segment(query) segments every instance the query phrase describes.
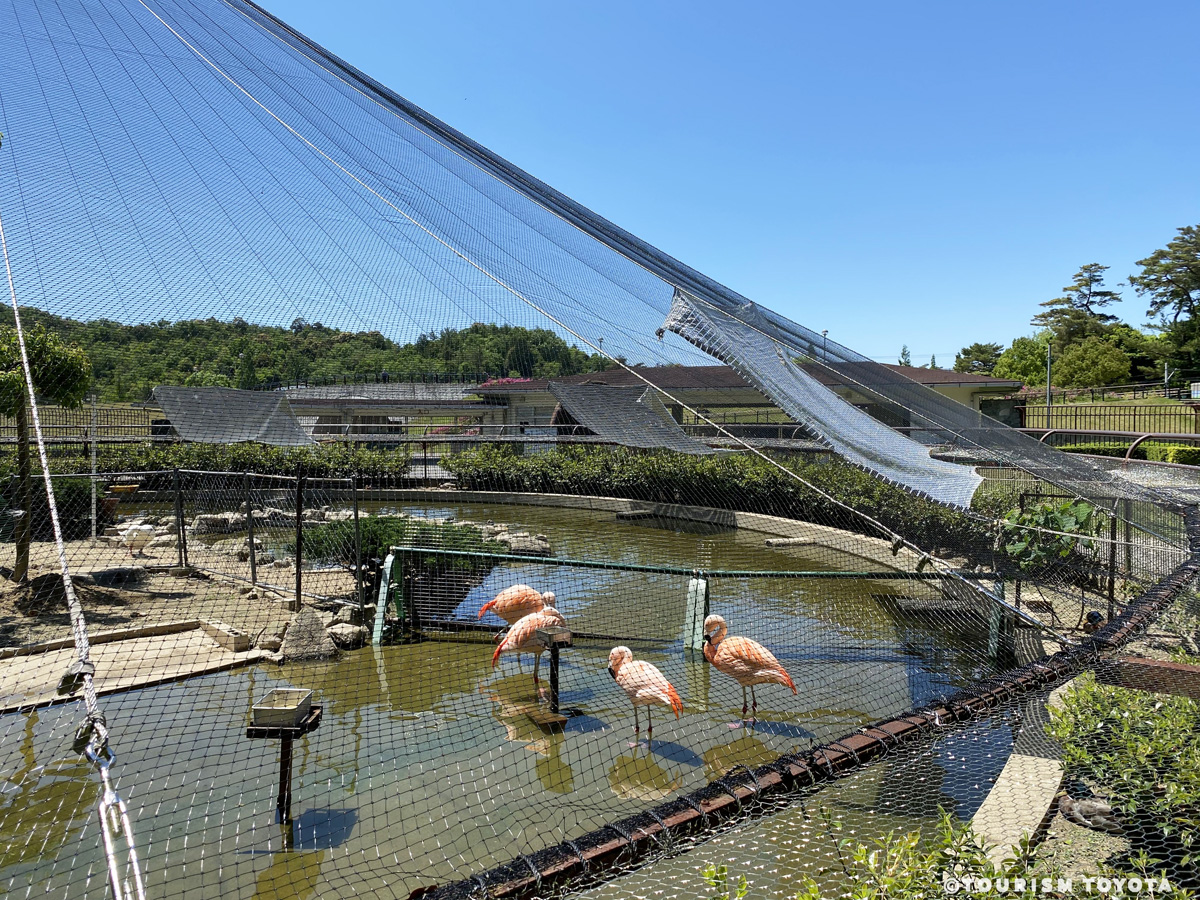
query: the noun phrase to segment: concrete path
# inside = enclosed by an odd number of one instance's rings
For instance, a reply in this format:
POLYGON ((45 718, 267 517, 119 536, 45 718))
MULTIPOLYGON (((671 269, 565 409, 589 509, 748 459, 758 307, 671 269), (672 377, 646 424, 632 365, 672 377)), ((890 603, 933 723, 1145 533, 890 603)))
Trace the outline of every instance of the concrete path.
MULTIPOLYGON (((99 694, 112 693, 249 664, 261 658, 261 651, 254 649, 238 653, 224 648, 196 624, 195 628, 174 633, 146 635, 94 644, 91 648, 91 658, 96 667, 95 685, 99 694)), ((61 696, 56 692, 59 681, 76 657, 73 647, 21 654, 0 660, 0 713, 7 713, 20 708, 76 699, 83 695, 61 696)))

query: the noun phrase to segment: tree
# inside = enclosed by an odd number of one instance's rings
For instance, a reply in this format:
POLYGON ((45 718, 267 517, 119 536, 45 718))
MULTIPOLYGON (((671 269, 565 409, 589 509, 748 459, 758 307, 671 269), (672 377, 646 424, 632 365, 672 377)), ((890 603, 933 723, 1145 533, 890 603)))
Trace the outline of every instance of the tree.
POLYGON ((928 367, 930 370, 938 368, 936 361, 936 355, 931 354, 931 358, 928 367))
POLYGON ((1121 299, 1118 293, 1104 289, 1104 272, 1109 268, 1095 262, 1081 267, 1071 284, 1063 288, 1064 295, 1039 304, 1046 310, 1033 316, 1031 324, 1052 332, 1055 353, 1062 353, 1070 346, 1092 335, 1101 336, 1117 320, 1116 316, 1099 312, 1098 308, 1106 306, 1121 299))
POLYGON ((983 375, 991 375, 1002 353, 1002 346, 997 343, 974 343, 964 348, 956 355, 953 368, 955 372, 983 375))
POLYGON ((1186 226, 1178 229, 1179 236, 1165 247, 1136 263, 1141 269, 1141 274, 1129 276, 1129 282, 1140 296, 1149 296, 1151 301, 1146 315, 1165 319, 1169 313, 1172 326, 1182 318, 1193 319, 1200 300, 1200 226, 1186 226))
POLYGON ((902 345, 902 347, 898 361, 898 364, 902 366, 912 366, 912 362, 909 350, 907 345, 902 345))
POLYGON ((1139 295, 1150 299, 1147 315, 1158 320, 1157 328, 1163 333, 1171 347, 1169 359, 1187 368, 1195 368, 1200 361, 1200 319, 1196 315, 1200 299, 1200 226, 1187 226, 1178 229, 1178 236, 1164 248, 1137 262, 1141 272, 1128 278, 1139 295))
POLYGON ((1021 381, 1027 386, 1044 385, 1046 380, 1046 347, 1051 338, 1048 330, 1031 337, 1017 337, 1012 343, 1000 356, 991 375, 995 377, 1021 381))
POLYGON ((1053 375, 1056 384, 1065 387, 1092 387, 1127 381, 1130 373, 1130 359, 1120 348, 1098 336, 1093 335, 1068 347, 1055 365, 1053 375))
MULTIPOLYGON (((31 536, 32 494, 32 476, 30 455, 27 384, 22 364, 17 332, 14 328, 0 327, 0 413, 16 419, 18 446, 18 498, 24 514, 17 520, 14 535, 16 558, 11 580, 25 582, 28 573, 31 536)), ((38 324, 25 330, 25 341, 35 393, 52 402, 72 409, 81 405, 91 383, 91 365, 83 349, 64 341, 38 324)))

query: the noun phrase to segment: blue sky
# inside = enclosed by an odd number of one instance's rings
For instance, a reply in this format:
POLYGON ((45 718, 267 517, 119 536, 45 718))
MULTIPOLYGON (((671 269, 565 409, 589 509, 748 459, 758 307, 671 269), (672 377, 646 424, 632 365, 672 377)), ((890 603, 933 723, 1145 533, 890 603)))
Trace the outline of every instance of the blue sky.
MULTIPOLYGON (((1200 3, 801 3, 613 2, 598 4, 448 0, 435 4, 352 0, 268 0, 272 12, 426 109, 612 220, 731 287, 870 356, 887 361, 906 343, 918 362, 952 363, 954 350, 977 339, 1004 342, 1030 331, 1029 317, 1087 262, 1107 264, 1114 284, 1135 270, 1134 262, 1169 241, 1179 226, 1200 222, 1200 168, 1193 162, 1200 131, 1200 56, 1195 51, 1200 3)), ((1142 325, 1146 303, 1129 292, 1121 316, 1142 325)))

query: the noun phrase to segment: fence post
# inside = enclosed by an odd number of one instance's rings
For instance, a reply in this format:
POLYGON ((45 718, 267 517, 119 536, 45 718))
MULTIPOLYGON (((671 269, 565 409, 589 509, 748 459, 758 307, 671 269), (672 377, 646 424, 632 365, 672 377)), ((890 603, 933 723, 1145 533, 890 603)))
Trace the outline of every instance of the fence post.
POLYGON ((290 608, 296 611, 300 610, 302 606, 302 561, 303 517, 304 487, 305 478, 302 474, 297 476, 296 492, 295 537, 296 550, 295 555, 295 595, 293 603, 290 608))
POLYGON ((181 476, 179 471, 176 467, 173 471, 173 482, 177 537, 177 563, 179 567, 186 567, 188 563, 186 540, 186 531, 183 514, 183 506, 181 492, 181 476))
POLYGON ((248 535, 248 542, 251 586, 257 586, 256 552, 251 482, 251 474, 247 471, 244 476, 246 514, 248 535))
POLYGON ((703 623, 709 612, 709 601, 708 580, 704 571, 697 571, 690 580, 688 585, 684 632, 684 645, 686 650, 695 651, 704 651, 704 636, 703 623))
POLYGON ((359 609, 361 618, 365 606, 362 564, 358 487, 358 476, 351 476, 351 482, 353 505, 355 568, 356 578, 356 589, 359 609))
POLYGON ((1132 569, 1131 561, 1131 523, 1132 505, 1129 499, 1123 500, 1124 511, 1123 522, 1125 557, 1125 564, 1124 569, 1126 580, 1130 577, 1132 569))
POLYGON ((1113 509, 1110 517, 1109 552, 1108 615, 1106 621, 1111 622, 1113 618, 1115 609, 1116 552, 1117 527, 1116 502, 1114 498, 1113 509))

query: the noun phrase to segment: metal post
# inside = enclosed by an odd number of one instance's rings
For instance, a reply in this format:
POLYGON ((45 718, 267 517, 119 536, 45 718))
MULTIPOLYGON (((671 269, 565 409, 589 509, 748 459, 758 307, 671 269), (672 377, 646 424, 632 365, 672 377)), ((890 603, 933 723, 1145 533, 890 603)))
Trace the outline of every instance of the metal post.
POLYGON ((1051 422, 1052 390, 1051 386, 1052 366, 1052 348, 1050 343, 1047 344, 1046 367, 1046 428, 1052 427, 1051 422))
POLYGON ((91 536, 94 544, 96 540, 98 527, 97 488, 97 402, 96 395, 92 394, 91 401, 90 445, 91 479, 91 536))
POLYGON ((287 845, 286 849, 291 849, 292 828, 291 805, 292 745, 292 737, 284 736, 281 740, 279 788, 277 799, 276 821, 285 827, 285 841, 287 845))
POLYGON ((244 476, 246 516, 247 522, 249 557, 251 585, 257 585, 256 553, 252 496, 251 482, 251 474, 247 471, 244 476))
POLYGON ((1116 558, 1117 519, 1116 512, 1116 502, 1114 499, 1114 507, 1110 517, 1109 552, 1108 614, 1107 621, 1111 622, 1114 616, 1115 602, 1116 558))
POLYGON ((186 539, 186 531, 184 522, 181 489, 181 478, 179 470, 175 469, 173 473, 173 482, 177 536, 177 566, 184 567, 188 566, 186 539))
POLYGON ((297 478, 296 494, 295 537, 296 552, 295 557, 295 593, 293 609, 297 611, 301 609, 302 603, 302 552, 304 485, 305 477, 301 474, 297 478))
POLYGON ((550 708, 552 713, 559 714, 559 647, 557 642, 553 642, 550 648, 550 708))
POLYGON ((352 476, 351 480, 354 528, 356 587, 359 609, 361 617, 365 607, 363 575, 362 570, 361 537, 359 511, 358 488, 358 476, 352 476))
POLYGON ((1124 541, 1124 554, 1125 556, 1124 567, 1125 578, 1129 578, 1132 570, 1131 557, 1132 546, 1131 545, 1131 502, 1128 498, 1123 501, 1124 511, 1123 521, 1124 541))

